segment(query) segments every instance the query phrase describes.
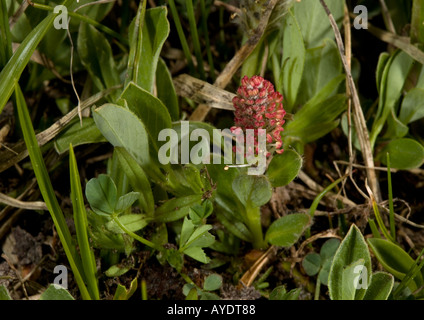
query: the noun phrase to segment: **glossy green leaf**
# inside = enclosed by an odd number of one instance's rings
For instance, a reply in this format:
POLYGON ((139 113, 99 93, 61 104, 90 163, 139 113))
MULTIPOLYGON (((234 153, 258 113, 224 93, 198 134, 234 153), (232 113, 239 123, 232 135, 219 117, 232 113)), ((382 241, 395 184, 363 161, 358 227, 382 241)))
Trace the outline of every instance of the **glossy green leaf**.
MULTIPOLYGON (((97 31, 95 27, 84 22, 82 22, 79 29, 77 46, 79 55, 82 63, 90 75, 93 82, 100 91, 114 86, 120 84, 119 74, 118 73, 113 56, 112 50, 109 42, 101 32, 97 31)), ((112 101, 116 101, 119 93, 115 91, 111 95, 112 101)))
POLYGON ((98 300, 100 299, 99 294, 96 263, 94 253, 91 248, 88 236, 88 228, 87 215, 84 203, 84 200, 77 163, 72 145, 69 145, 69 152, 70 181, 71 187, 71 198, 73 209, 73 214, 77 237, 78 246, 80 251, 84 277, 87 283, 90 294, 93 299, 98 300))
POLYGON ((82 120, 82 127, 79 120, 75 121, 62 131, 59 136, 55 139, 54 144, 56 151, 61 154, 69 150, 69 144, 71 144, 75 147, 79 145, 94 143, 105 142, 107 141, 96 126, 93 119, 84 117, 82 120))
POLYGON ((180 114, 178 99, 172 79, 170 72, 164 60, 159 59, 156 72, 156 78, 157 96, 167 108, 172 120, 175 121, 179 120, 179 112, 180 114))
MULTIPOLYGON (((353 224, 337 250, 335 255, 333 261, 330 271, 328 284, 329 288, 330 298, 333 300, 339 300, 343 299, 343 285, 344 287, 343 273, 345 269, 354 263, 362 259, 367 272, 367 283, 370 283, 372 269, 371 268, 371 259, 368 247, 359 229, 353 224)), ((355 300, 361 300, 365 294, 365 289, 358 289, 355 294, 355 300)))
POLYGON ((133 157, 129 154, 125 148, 119 147, 115 147, 115 153, 116 153, 122 168, 126 175, 133 190, 139 193, 139 203, 145 213, 152 215, 154 210, 154 200, 152 191, 149 180, 143 170, 133 157))
POLYGON ((296 243, 308 226, 310 225, 311 221, 310 215, 306 214, 302 214, 290 214, 282 217, 272 223, 268 229, 266 233, 265 240, 269 242, 270 244, 283 247, 289 247, 296 243))
POLYGON ((307 275, 312 276, 316 275, 319 271, 321 267, 321 257, 319 254, 315 253, 308 253, 302 261, 302 266, 305 271, 307 275))
POLYGON ((91 207, 94 212, 100 215, 107 216, 111 215, 115 212, 115 208, 118 200, 117 197, 117 191, 116 186, 112 179, 108 175, 102 174, 97 177, 89 180, 86 186, 86 197, 91 207))
POLYGON ((372 276, 370 285, 367 290, 363 300, 387 300, 393 288, 394 282, 394 277, 390 274, 382 272, 375 272, 372 276))
POLYGON ((282 154, 274 156, 269 164, 268 169, 266 174, 273 187, 278 187, 288 185, 291 181, 295 179, 299 173, 301 169, 303 161, 301 156, 297 152, 293 150, 285 150, 282 154))
POLYGON ((50 284, 46 290, 42 293, 39 299, 40 300, 75 300, 71 294, 65 289, 59 285, 54 284, 50 284))
MULTIPOLYGON (((392 273, 395 277, 401 280, 405 277, 406 273, 414 266, 415 262, 404 250, 395 244, 387 240, 383 239, 369 238, 368 243, 378 260, 388 272, 392 273)), ((420 287, 424 284, 422 274, 418 272, 418 275, 413 279, 413 283, 411 289, 414 290, 420 287)))
POLYGON ((270 182, 268 180, 265 176, 261 176, 251 175, 242 174, 236 178, 233 182, 232 187, 234 192, 240 201, 245 205, 251 205, 257 207, 259 207, 265 204, 270 200, 272 193, 270 182))
MULTIPOLYGON (((50 14, 41 22, 27 35, 25 39, 20 45, 6 65, 0 73, 0 114, 13 92, 15 84, 19 79, 23 71, 30 59, 37 46, 46 33, 53 24, 54 20, 57 16, 57 14, 50 14)), ((73 1, 71 0, 65 0, 62 5, 69 6, 73 1)))
POLYGON ((302 34, 295 16, 293 15, 292 11, 289 11, 285 18, 283 42, 283 67, 280 75, 284 90, 283 94, 285 101, 285 106, 286 110, 292 110, 295 104, 298 92, 302 77, 305 60, 305 47, 302 34))
POLYGON ((197 203, 201 203, 202 195, 195 194, 197 195, 191 195, 183 197, 171 199, 167 201, 162 205, 156 209, 155 214, 155 221, 160 222, 169 222, 178 220, 182 218, 188 214, 190 207, 197 203))
POLYGON ((385 147, 382 150, 379 154, 379 157, 385 165, 387 161, 386 158, 386 154, 389 153, 390 157, 391 167, 402 170, 407 170, 417 168, 423 164, 424 160, 424 147, 420 143, 415 140, 411 139, 398 139, 392 141, 385 147))

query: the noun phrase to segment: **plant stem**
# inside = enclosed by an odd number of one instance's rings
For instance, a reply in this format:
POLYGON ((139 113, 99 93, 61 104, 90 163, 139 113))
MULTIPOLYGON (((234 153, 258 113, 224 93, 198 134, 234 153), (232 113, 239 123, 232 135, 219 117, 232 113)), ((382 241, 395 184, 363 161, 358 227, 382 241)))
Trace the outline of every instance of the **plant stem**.
POLYGON ((115 213, 112 217, 113 221, 126 233, 133 238, 138 241, 153 249, 155 249, 159 251, 161 251, 164 249, 160 246, 159 246, 152 242, 132 232, 125 227, 118 219, 116 214, 115 213))
POLYGON ((255 249, 264 249, 268 246, 267 245, 263 238, 263 235, 261 221, 261 216, 260 209, 261 208, 248 205, 247 204, 246 209, 247 225, 252 235, 252 242, 255 249))
POLYGON ((314 300, 319 300, 320 291, 321 283, 319 279, 319 276, 317 279, 315 290, 314 296, 314 300))

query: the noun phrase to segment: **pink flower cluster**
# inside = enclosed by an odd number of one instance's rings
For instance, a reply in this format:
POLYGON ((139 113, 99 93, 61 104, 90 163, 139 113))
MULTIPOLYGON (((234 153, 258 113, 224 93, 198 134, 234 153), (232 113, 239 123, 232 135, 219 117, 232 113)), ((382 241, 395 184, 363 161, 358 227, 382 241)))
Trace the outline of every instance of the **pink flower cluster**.
MULTIPOLYGON (((286 113, 282 104, 283 97, 279 92, 275 91, 272 83, 259 76, 254 76, 249 78, 245 75, 241 81, 241 85, 238 89, 237 96, 233 98, 233 104, 235 108, 235 126, 231 128, 232 133, 237 135, 241 129, 244 133, 247 129, 254 129, 255 133, 254 137, 255 141, 256 153, 258 154, 263 150, 258 150, 258 140, 257 142, 258 129, 262 129, 266 130, 266 135, 267 149, 266 153, 267 157, 274 151, 279 154, 283 153, 281 133, 284 130, 282 126, 286 122, 283 119, 286 113)), ((252 150, 247 151, 252 153, 252 150)))

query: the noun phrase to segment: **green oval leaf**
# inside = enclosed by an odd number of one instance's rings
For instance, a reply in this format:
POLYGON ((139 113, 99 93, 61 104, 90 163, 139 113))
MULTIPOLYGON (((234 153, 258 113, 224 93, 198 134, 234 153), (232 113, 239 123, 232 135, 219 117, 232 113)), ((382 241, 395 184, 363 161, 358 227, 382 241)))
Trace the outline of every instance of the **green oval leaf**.
POLYGON ((149 176, 156 178, 162 176, 159 170, 152 162, 149 151, 149 138, 144 124, 133 112, 123 107, 113 104, 106 104, 94 110, 93 115, 94 120, 98 128, 109 142, 116 147, 122 147, 126 149, 149 176))
POLYGON ((159 149, 158 140, 159 132, 163 129, 171 128, 172 124, 170 115, 168 111, 161 101, 146 90, 138 86, 134 82, 130 82, 123 92, 121 97, 127 101, 129 109, 142 121, 150 138, 152 145, 156 150, 156 154, 159 149))
POLYGON ((392 290, 394 283, 394 277, 390 274, 382 272, 377 272, 372 275, 371 282, 370 286, 368 288, 364 297, 364 300, 387 300, 392 290))
MULTIPOLYGON (((401 280, 403 279, 415 262, 403 249, 389 241, 384 239, 371 238, 367 240, 370 247, 376 256, 378 260, 388 272, 392 273, 395 277, 401 280)), ((421 273, 418 273, 416 277, 413 279, 414 285, 411 289, 414 290, 419 287, 423 285, 423 277, 421 273)))
POLYGON ((74 300, 73 296, 65 289, 59 285, 55 284, 50 284, 48 288, 42 293, 39 300, 74 300))
MULTIPOLYGON (((366 243, 359 229, 353 224, 348 233, 340 245, 334 257, 329 276, 329 284, 328 282, 330 297, 333 300, 342 300, 344 296, 343 290, 349 290, 351 283, 345 283, 343 276, 345 269, 363 258, 363 264, 366 268, 367 272, 367 283, 370 283, 371 273, 372 271, 370 254, 366 243)), ((362 299, 365 294, 365 289, 356 290, 355 296, 355 300, 362 299)))
POLYGON ((222 285, 223 280, 221 276, 217 274, 212 274, 208 276, 207 276, 204 282, 203 289, 209 291, 211 291, 218 290, 222 285))
POLYGON ((296 243, 305 230, 309 225, 311 221, 310 215, 304 214, 298 213, 300 214, 293 214, 287 215, 273 222, 266 232, 265 240, 271 244, 277 246, 288 247, 296 243))
POLYGON ((86 188, 86 197, 91 207, 94 212, 100 215, 108 216, 114 213, 115 208, 117 201, 117 189, 114 182, 108 175, 102 174, 97 177, 98 178, 93 178, 87 183, 86 188))
POLYGON ((298 175, 300 170, 302 166, 302 158, 298 153, 293 150, 285 150, 282 154, 276 155, 273 158, 270 163, 266 174, 273 187, 278 187, 288 185, 298 175))
POLYGON ((265 204, 270 200, 272 193, 271 186, 269 180, 264 176, 257 176, 251 175, 243 174, 234 179, 232 184, 232 188, 234 192, 240 201, 245 205, 252 205, 256 207, 259 207, 265 204))
POLYGON ((332 259, 334 256, 340 244, 340 240, 335 238, 334 238, 327 240, 322 246, 320 251, 320 255, 322 259, 323 260, 332 259))
POLYGON ((423 164, 424 160, 424 147, 418 142, 412 139, 398 139, 390 142, 381 152, 379 156, 382 162, 386 165, 386 154, 389 153, 390 157, 391 167, 402 170, 407 170, 417 168, 423 164))
POLYGON ((310 276, 312 276, 316 275, 319 271, 321 267, 321 257, 319 254, 315 253, 308 253, 302 261, 302 266, 307 274, 310 276))

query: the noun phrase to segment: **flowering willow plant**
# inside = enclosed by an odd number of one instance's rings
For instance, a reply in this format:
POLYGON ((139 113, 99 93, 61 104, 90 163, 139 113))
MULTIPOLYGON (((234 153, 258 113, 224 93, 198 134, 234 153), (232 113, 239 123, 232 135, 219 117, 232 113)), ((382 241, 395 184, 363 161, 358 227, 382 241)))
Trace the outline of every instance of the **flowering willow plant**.
POLYGON ((241 151, 237 149, 245 142, 239 140, 244 139, 244 133, 250 129, 254 129, 254 135, 247 134, 247 139, 254 139, 253 143, 248 143, 252 141, 247 141, 247 145, 254 145, 255 150, 250 149, 246 150, 246 157, 251 156, 255 151, 258 155, 264 154, 268 157, 275 151, 278 155, 284 152, 282 141, 281 132, 283 131, 284 117, 286 113, 282 104, 283 97, 280 92, 275 91, 272 83, 259 76, 254 76, 250 78, 244 76, 241 82, 243 84, 238 88, 237 95, 233 99, 233 103, 235 110, 235 126, 231 128, 231 132, 236 135, 237 142, 236 151, 241 151), (266 150, 261 150, 258 142, 258 138, 262 133, 266 133, 266 150))

